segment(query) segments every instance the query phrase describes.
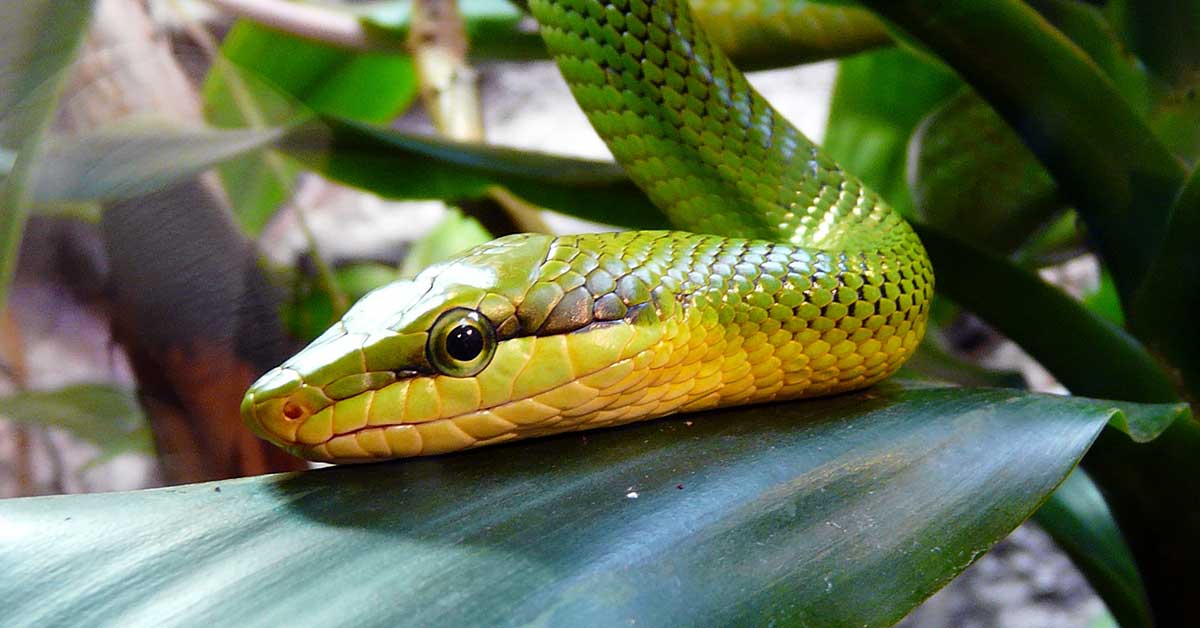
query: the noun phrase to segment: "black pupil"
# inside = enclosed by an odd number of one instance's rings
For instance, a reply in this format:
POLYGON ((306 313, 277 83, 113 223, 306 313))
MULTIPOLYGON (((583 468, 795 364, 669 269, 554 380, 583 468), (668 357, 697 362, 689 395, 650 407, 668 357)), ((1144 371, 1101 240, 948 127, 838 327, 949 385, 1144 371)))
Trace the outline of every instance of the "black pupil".
POLYGON ((479 330, 469 325, 459 325, 449 332, 446 342, 446 351, 452 357, 461 361, 469 361, 480 355, 484 347, 484 339, 479 330))

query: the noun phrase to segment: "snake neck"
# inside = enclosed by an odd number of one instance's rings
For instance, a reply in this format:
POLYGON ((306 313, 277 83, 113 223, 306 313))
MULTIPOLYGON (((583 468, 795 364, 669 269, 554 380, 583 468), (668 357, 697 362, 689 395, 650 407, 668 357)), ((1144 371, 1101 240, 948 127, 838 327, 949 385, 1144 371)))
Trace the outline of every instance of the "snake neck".
POLYGON ((530 7, 541 26, 543 37, 584 112, 631 177, 667 215, 676 227, 696 232, 780 241, 831 251, 865 252, 909 249, 920 244, 903 219, 876 195, 840 167, 763 99, 696 24, 686 2, 679 0, 531 0, 530 7))
POLYGON ((677 394, 655 407, 652 414, 835 393, 860 388, 889 376, 914 352, 924 332, 933 287, 922 256, 837 253, 771 241, 736 239, 679 232, 628 232, 617 234, 562 236, 552 242, 549 257, 566 261, 552 273, 586 275, 585 284, 597 308, 608 302, 621 309, 621 323, 655 339, 636 349, 649 354, 645 376, 652 386, 670 385, 677 394))

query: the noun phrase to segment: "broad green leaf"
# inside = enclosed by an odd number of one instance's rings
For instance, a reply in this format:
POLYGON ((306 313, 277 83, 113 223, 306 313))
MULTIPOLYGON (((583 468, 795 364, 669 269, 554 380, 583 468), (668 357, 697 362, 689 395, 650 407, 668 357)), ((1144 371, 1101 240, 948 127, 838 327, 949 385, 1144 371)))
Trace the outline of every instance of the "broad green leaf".
MULTIPOLYGON (((934 263, 939 292, 973 311, 1024 348, 1070 390, 1078 394, 1119 396, 1145 400, 1168 401, 1178 398, 1170 379, 1143 345, 1122 330, 1035 276, 965 244, 926 227, 917 229, 934 263)), ((1156 622, 1163 626, 1184 623, 1194 610, 1187 600, 1187 585, 1200 555, 1192 541, 1200 529, 1200 493, 1193 492, 1191 478, 1200 476, 1200 429, 1194 421, 1178 421, 1152 443, 1137 444, 1114 430, 1106 430, 1085 462, 1103 488, 1141 568, 1156 622)))
POLYGON ((1112 272, 1122 297, 1127 300, 1148 271, 1156 249, 1165 236, 1171 203, 1184 178, 1183 168, 1087 54, 1020 0, 931 4, 917 0, 866 0, 862 3, 907 32, 947 62, 1010 123, 1059 184, 1065 200, 1078 209, 1112 272))
POLYGON ((906 164, 909 141, 918 124, 932 109, 952 95, 962 84, 949 70, 903 47, 861 54, 840 62, 824 143, 825 149, 840 165, 860 178, 906 216, 912 215, 913 203, 907 184, 906 164))
POLYGON ((1083 464, 1100 487, 1134 556, 1145 586, 1156 626, 1189 625, 1195 617, 1195 607, 1189 596, 1194 587, 1196 566, 1200 558, 1195 542, 1200 526, 1200 494, 1195 489, 1194 478, 1200 477, 1200 424, 1193 420, 1176 422, 1153 442, 1139 444, 1112 430, 1104 430, 1083 464))
POLYGON ((1144 589, 1132 556, 1102 494, 1084 470, 1077 468, 1037 512, 1034 517, 1037 522, 1071 558, 1104 600, 1110 611, 1124 628, 1148 627, 1153 625, 1144 589))
MULTIPOLYGON (((289 123, 313 111, 373 122, 388 122, 405 109, 417 96, 417 84, 411 60, 405 55, 385 52, 366 53, 342 50, 269 29, 241 20, 229 32, 205 82, 203 94, 207 119, 217 126, 258 128, 289 123)), ((251 234, 257 234, 288 196, 299 172, 295 165, 267 152, 237 158, 219 169, 238 219, 251 234)))
MULTIPOLYGON (((126 493, 0 501, 0 560, 9 571, 0 582, 0 624, 22 625, 172 622, 239 625, 370 624, 727 625, 734 622, 871 626, 892 624, 1026 518, 1067 475, 1097 433, 1124 404, 996 390, 963 390, 910 381, 820 400, 707 413, 434 458, 126 493)), ((1166 404, 1155 411, 1175 416, 1182 408, 1166 404)))
POLYGON ((47 140, 46 153, 36 169, 34 196, 37 203, 50 203, 124 200, 153 192, 181 182, 230 159, 258 151, 278 141, 284 134, 284 129, 279 128, 224 130, 147 122, 137 125, 127 124, 83 135, 68 137, 52 137, 47 140))
MULTIPOLYGON (((691 9, 719 47, 743 70, 788 66, 847 55, 890 44, 892 39, 882 24, 868 12, 856 7, 833 7, 806 0, 783 0, 779 2, 758 2, 754 0, 690 0, 691 9)), ((544 45, 530 17, 511 2, 503 0, 463 0, 458 3, 470 45, 471 55, 476 58, 522 60, 548 58, 544 45)), ((411 1, 401 0, 368 4, 359 13, 372 31, 400 45, 407 40, 411 21, 411 1)))
MULTIPOLYGON (((229 92, 240 88, 230 84, 229 72, 235 69, 261 86, 275 90, 275 98, 258 104, 268 123, 287 122, 296 112, 288 109, 288 104, 299 105, 312 111, 375 123, 388 122, 405 109, 417 96, 417 84, 411 60, 406 55, 380 52, 358 53, 307 40, 244 21, 238 21, 222 41, 221 56, 235 66, 222 65, 215 67, 206 80, 204 95, 209 121, 222 126, 240 126, 247 123, 247 114, 236 102, 238 96, 229 92)), ((258 88, 250 96, 262 98, 258 88)))
POLYGON ((32 181, 35 167, 42 154, 42 135, 50 123, 68 69, 77 52, 92 11, 92 0, 29 0, 0 5, 0 147, 14 155, 11 166, 0 185, 0 313, 6 308, 8 286, 14 274, 24 227, 33 201, 32 181))
POLYGON ((66 430, 77 438, 95 444, 101 451, 100 460, 127 452, 153 454, 154 448, 149 429, 137 398, 132 391, 108 385, 94 384, 81 384, 50 391, 27 392, 0 398, 0 416, 13 421, 49 426, 66 430))
POLYGON ((448 140, 419 136, 323 115, 320 124, 309 125, 292 133, 280 147, 309 167, 332 179, 391 198, 457 200, 482 197, 490 186, 503 186, 533 204, 590 220, 639 228, 661 228, 666 222, 662 214, 614 163, 584 160, 485 145, 457 143, 448 140))
POLYGON ((1011 253, 1037 229, 1047 223, 1054 212, 1063 210, 1054 183, 1033 155, 991 107, 970 90, 965 88, 926 117, 914 135, 910 152, 909 177, 917 215, 925 222, 989 250, 1004 254, 1011 253))

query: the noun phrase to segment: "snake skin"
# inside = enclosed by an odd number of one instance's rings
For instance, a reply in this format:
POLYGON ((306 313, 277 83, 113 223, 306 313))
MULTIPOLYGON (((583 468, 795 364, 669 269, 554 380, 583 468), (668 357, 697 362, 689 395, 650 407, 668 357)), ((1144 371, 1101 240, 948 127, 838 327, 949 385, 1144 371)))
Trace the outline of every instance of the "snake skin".
POLYGON ((673 1, 531 0, 530 7, 575 96, 620 163, 682 232, 634 232, 556 237, 526 234, 502 238, 367 296, 319 340, 253 385, 243 401, 243 415, 257 434, 307 459, 341 462, 435 454, 531 436, 613 425, 685 411, 837 393, 870 385, 890 375, 912 354, 924 333, 933 286, 932 268, 918 239, 899 215, 819 150, 767 104, 693 23, 686 5, 673 1), (471 377, 443 376, 427 357, 426 344, 437 317, 454 308, 476 309, 493 325, 498 341, 490 365, 471 377))

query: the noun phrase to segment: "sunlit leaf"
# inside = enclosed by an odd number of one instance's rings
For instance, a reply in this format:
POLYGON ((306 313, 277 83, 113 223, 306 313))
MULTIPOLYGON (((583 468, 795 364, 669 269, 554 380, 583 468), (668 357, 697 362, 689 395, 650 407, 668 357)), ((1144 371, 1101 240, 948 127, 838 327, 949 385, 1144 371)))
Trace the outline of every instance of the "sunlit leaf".
MULTIPOLYGON (((206 78, 203 94, 207 120, 218 126, 261 128, 289 123, 314 111, 380 123, 390 121, 416 99, 417 87, 413 65, 407 55, 385 52, 367 53, 343 50, 258 26, 248 21, 238 21, 225 37, 218 57, 206 78)), ((270 152, 242 156, 222 166, 220 172, 237 217, 250 234, 257 234, 288 196, 300 169, 270 152)))

